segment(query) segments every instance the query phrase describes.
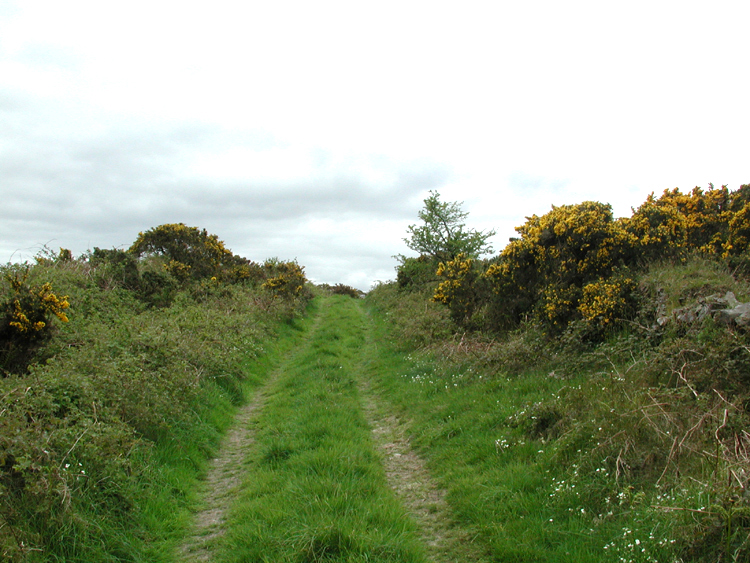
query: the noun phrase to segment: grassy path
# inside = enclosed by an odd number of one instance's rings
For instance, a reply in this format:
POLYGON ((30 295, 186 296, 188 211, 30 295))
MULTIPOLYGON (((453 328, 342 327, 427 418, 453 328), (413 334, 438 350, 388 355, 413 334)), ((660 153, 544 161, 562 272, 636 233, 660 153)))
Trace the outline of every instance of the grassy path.
POLYGON ((220 563, 350 561, 375 562, 480 561, 469 535, 453 526, 443 495, 406 439, 404 428, 369 388, 368 375, 380 365, 377 346, 372 341, 371 322, 358 302, 349 298, 319 298, 296 344, 279 362, 253 400, 241 413, 234 430, 228 437, 206 481, 205 509, 197 514, 194 532, 180 550, 179 561, 214 561, 220 563))

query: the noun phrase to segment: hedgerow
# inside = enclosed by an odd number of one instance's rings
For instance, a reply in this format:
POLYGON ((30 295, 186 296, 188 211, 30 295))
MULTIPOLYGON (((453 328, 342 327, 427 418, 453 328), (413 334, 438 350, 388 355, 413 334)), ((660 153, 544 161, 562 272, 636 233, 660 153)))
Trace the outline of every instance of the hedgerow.
MULTIPOLYGON (((194 479, 218 441, 220 427, 252 378, 246 363, 260 356, 280 322, 297 316, 308 295, 302 290, 274 297, 254 281, 246 276, 232 279, 225 268, 201 270, 218 276, 178 279, 161 256, 140 258, 122 251, 96 249, 76 260, 67 254, 45 251, 35 265, 0 267, 5 284, 0 290, 3 309, 0 397, 0 559, 16 562, 162 560, 161 547, 179 524, 179 519, 152 520, 148 511, 162 509, 173 515, 185 510, 191 494, 189 476, 194 479)), ((195 270, 204 267, 196 257, 195 270)))

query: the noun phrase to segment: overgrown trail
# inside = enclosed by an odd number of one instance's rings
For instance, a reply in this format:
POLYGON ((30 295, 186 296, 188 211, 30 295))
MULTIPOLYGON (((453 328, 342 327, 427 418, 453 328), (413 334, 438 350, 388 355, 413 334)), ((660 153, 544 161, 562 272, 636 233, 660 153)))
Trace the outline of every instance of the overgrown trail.
POLYGON ((203 498, 203 506, 195 515, 193 534, 188 537, 180 548, 181 560, 187 562, 210 561, 215 544, 215 540, 223 534, 226 519, 225 514, 236 492, 242 476, 242 462, 248 449, 252 447, 254 432, 252 417, 265 398, 261 391, 250 403, 243 407, 236 417, 235 423, 223 441, 221 450, 212 461, 205 480, 205 492, 203 498))
MULTIPOLYGON (((272 370, 265 384, 255 391, 254 397, 240 409, 232 426, 223 440, 221 448, 211 463, 205 478, 205 486, 202 495, 202 505, 195 515, 192 532, 179 547, 179 560, 187 563, 196 562, 211 561, 219 538, 224 534, 226 527, 226 514, 237 493, 243 477, 243 463, 248 452, 253 447, 255 431, 254 417, 265 401, 270 389, 285 367, 286 362, 282 360, 276 369, 272 370)), ((282 348, 293 346, 293 342, 282 343, 282 348)), ((292 334, 289 338, 300 339, 300 334, 292 334)))
POLYGON ((298 563, 322 561, 416 562, 483 561, 467 533, 454 526, 443 494, 428 473, 425 465, 411 448, 403 425, 369 387, 368 376, 380 366, 371 324, 360 303, 347 297, 319 298, 295 346, 287 353, 249 404, 239 414, 207 476, 203 510, 196 514, 194 531, 179 552, 179 561, 250 562, 254 561, 293 562, 298 563))

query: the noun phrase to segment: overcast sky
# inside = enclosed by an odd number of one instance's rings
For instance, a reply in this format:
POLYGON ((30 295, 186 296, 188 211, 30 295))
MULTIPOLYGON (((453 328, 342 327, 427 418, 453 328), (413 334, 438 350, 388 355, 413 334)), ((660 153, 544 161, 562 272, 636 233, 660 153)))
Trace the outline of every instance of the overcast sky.
POLYGON ((312 281, 349 284, 367 290, 374 281, 395 278, 393 254, 410 254, 402 240, 431 189, 448 201, 464 201, 470 228, 498 230, 493 245, 499 252, 527 215, 547 213, 551 206, 593 200, 612 203, 616 216, 626 216, 652 192, 727 184, 732 190, 750 181, 750 49, 747 42, 750 3, 744 1, 559 2, 319 1, 69 1, 0 0, 0 262, 30 259, 43 246, 70 248, 76 256, 95 246, 128 248, 140 232, 164 223, 182 222, 217 234, 233 252, 260 262, 269 257, 298 260, 312 281))

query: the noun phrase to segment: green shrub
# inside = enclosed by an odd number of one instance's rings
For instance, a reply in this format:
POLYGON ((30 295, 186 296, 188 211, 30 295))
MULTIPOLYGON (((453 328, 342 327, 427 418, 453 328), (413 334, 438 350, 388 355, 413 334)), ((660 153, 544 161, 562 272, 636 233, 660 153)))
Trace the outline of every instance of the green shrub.
POLYGON ((70 306, 67 296, 58 297, 53 291, 51 283, 46 282, 41 285, 31 285, 27 283, 29 272, 28 267, 8 268, 3 279, 9 286, 0 308, 2 316, 0 320, 0 368, 4 373, 23 371, 31 360, 34 352, 42 342, 50 338, 52 334, 52 319, 57 318, 60 322, 68 323, 66 311, 70 306))
POLYGON ((249 264, 246 259, 233 255, 216 236, 198 228, 179 223, 161 225, 139 234, 136 240, 130 247, 129 252, 138 257, 149 256, 160 256, 164 258, 164 268, 177 279, 182 280, 225 276, 236 277, 244 274, 236 268, 249 264))
POLYGON ((429 300, 429 292, 401 291, 395 283, 381 283, 374 287, 367 295, 367 301, 383 313, 388 322, 390 330, 388 336, 401 348, 418 348, 441 342, 452 335, 456 330, 456 326, 451 319, 449 310, 439 304, 429 300))
POLYGON ((335 295, 346 295, 353 298, 359 298, 364 297, 365 293, 358 289, 341 283, 338 283, 332 286, 325 284, 319 284, 318 288, 319 287, 335 295))
POLYGON ((408 257, 410 258, 403 257, 397 269, 397 283, 400 289, 412 289, 421 290, 428 286, 433 285, 439 280, 436 274, 439 263, 437 259, 423 255, 416 258, 408 257))
POLYGON ((136 291, 140 289, 141 285, 138 263, 133 254, 117 249, 106 250, 95 247, 88 260, 93 269, 98 285, 104 289, 115 287, 121 287, 125 289, 136 291))
POLYGON ((274 296, 289 299, 306 297, 304 290, 307 280, 304 274, 304 268, 300 266, 294 261, 283 262, 276 259, 269 259, 264 264, 264 269, 266 273, 266 279, 262 286, 265 289, 271 292, 274 296))

